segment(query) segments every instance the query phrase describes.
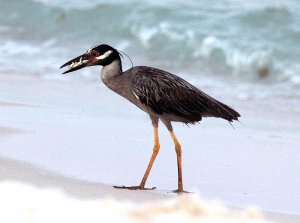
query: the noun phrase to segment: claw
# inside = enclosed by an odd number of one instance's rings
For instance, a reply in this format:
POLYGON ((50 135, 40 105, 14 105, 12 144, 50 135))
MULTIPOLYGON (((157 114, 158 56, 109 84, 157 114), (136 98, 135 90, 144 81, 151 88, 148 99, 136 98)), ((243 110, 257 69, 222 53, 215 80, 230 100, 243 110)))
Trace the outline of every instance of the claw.
POLYGON ((139 186, 126 186, 122 185, 124 186, 112 186, 117 189, 122 189, 137 190, 155 190, 156 188, 157 187, 147 188, 139 186))

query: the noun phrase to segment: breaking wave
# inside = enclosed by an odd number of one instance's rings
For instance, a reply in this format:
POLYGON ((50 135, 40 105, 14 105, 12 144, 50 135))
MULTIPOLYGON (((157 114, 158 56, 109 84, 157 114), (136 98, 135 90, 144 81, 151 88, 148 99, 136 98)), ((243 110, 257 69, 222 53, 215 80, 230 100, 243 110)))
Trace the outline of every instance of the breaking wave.
POLYGON ((5 43, 0 46, 1 50, 6 54, 1 57, 14 60, 14 64, 7 64, 5 69, 1 68, 0 71, 16 69, 16 63, 20 63, 23 70, 32 69, 26 58, 36 57, 42 66, 52 67, 59 54, 63 59, 76 55, 94 45, 102 43, 109 43, 131 55, 134 61, 142 62, 150 65, 189 71, 195 75, 209 74, 235 76, 245 80, 260 80, 265 79, 276 82, 283 81, 300 85, 300 67, 297 62, 300 57, 300 7, 295 0, 284 1, 253 1, 249 2, 228 0, 214 1, 208 5, 206 1, 151 1, 108 1, 98 0, 94 1, 60 0, 26 0, 22 1, 14 0, 8 1, 0 0, 0 40, 5 43), (47 60, 41 60, 41 55, 47 55, 47 60), (24 54, 29 55, 25 58, 16 57, 24 54))

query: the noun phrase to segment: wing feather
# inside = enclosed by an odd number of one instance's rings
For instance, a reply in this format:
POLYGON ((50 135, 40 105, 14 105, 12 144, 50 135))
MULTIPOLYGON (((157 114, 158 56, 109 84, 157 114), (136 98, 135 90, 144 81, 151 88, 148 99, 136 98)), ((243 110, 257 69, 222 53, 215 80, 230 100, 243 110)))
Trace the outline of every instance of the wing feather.
POLYGON ((200 121, 203 116, 208 116, 224 118, 229 121, 237 120, 237 118, 241 116, 235 111, 226 105, 209 96, 178 76, 172 74, 158 69, 147 67, 138 67, 135 74, 133 89, 134 94, 138 97, 141 103, 150 108, 156 113, 161 115, 164 114, 172 114, 186 120, 186 123, 194 123, 200 121))

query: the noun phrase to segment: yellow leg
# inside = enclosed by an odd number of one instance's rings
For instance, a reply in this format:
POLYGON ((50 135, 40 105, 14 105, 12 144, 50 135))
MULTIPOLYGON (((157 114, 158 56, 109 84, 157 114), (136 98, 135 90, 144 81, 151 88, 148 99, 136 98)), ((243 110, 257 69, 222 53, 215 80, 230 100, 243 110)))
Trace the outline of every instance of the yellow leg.
POLYGON ((154 162, 158 153, 160 148, 158 132, 158 119, 150 116, 151 117, 154 131, 154 146, 152 155, 149 163, 145 173, 141 182, 139 186, 128 186, 130 187, 124 186, 114 186, 115 188, 120 189, 140 190, 148 190, 155 189, 155 187, 151 188, 145 188, 145 185, 150 172, 154 162))
POLYGON ((146 182, 152 167, 158 153, 160 148, 158 133, 158 126, 154 127, 154 146, 152 155, 149 163, 145 173, 141 182, 140 185, 141 188, 144 188, 146 182))
POLYGON ((175 149, 177 157, 178 174, 178 190, 175 192, 184 192, 183 188, 182 171, 182 155, 181 146, 175 135, 173 131, 170 131, 171 136, 173 141, 175 145, 175 149))

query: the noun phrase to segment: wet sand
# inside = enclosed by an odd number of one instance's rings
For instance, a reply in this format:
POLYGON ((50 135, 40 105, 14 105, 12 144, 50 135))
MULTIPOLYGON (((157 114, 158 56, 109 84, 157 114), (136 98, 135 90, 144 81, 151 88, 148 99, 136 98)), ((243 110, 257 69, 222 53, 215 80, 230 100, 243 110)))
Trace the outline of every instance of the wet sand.
MULTIPOLYGON (((40 188, 56 188, 79 200, 111 198, 118 201, 145 202, 164 201, 175 196, 169 192, 176 188, 176 163, 172 143, 166 130, 161 125, 160 132, 162 149, 154 166, 146 186, 159 188, 155 192, 114 190, 111 185, 133 185, 139 182, 151 154, 152 146, 152 129, 148 117, 125 100, 115 95, 98 82, 81 84, 76 82, 45 81, 37 77, 5 76, 0 84, 2 91, 0 95, 0 156, 5 157, 0 159, 1 171, 0 177, 2 182, 14 182, 27 184, 40 188)), ((298 148, 299 142, 300 124, 297 120, 300 108, 295 100, 275 98, 273 100, 247 98, 246 100, 233 93, 222 95, 213 95, 226 102, 233 101, 231 105, 242 114, 241 123, 234 123, 235 130, 220 120, 206 119, 199 125, 188 128, 175 123, 175 130, 183 146, 184 168, 184 179, 187 190, 197 191, 207 200, 220 200, 229 206, 244 208, 254 206, 262 210, 267 217, 277 222, 299 222, 297 202, 299 204, 299 153, 298 148), (284 102, 286 106, 277 106, 284 102)))
MULTIPOLYGON (((157 222, 161 222, 159 216, 167 215, 162 220, 168 219, 172 221, 178 212, 182 212, 184 220, 200 220, 214 218, 215 222, 226 222, 235 219, 239 222, 246 222, 261 223, 265 222, 292 223, 299 222, 300 216, 266 212, 261 213, 257 210, 253 209, 244 210, 231 207, 226 207, 219 204, 213 204, 206 201, 201 201, 193 194, 183 196, 191 196, 191 198, 180 198, 181 196, 152 191, 142 191, 116 190, 110 185, 89 182, 63 176, 33 166, 27 163, 8 159, 0 157, 0 188, 5 189, 0 195, 3 198, 0 206, 0 210, 5 211, 9 209, 15 213, 14 216, 20 215, 24 218, 37 219, 36 215, 48 208, 43 216, 46 217, 56 211, 55 203, 56 195, 60 199, 59 203, 68 202, 73 202, 89 208, 89 202, 99 202, 99 210, 101 214, 101 204, 107 206, 104 211, 114 211, 114 215, 132 222, 139 221, 148 221, 149 216, 155 220, 157 216, 157 222), (34 205, 23 203, 25 202, 14 203, 14 206, 3 206, 7 198, 13 200, 24 199, 16 197, 24 190, 31 198, 34 205), (37 200, 35 196, 39 196, 41 200, 37 200), (39 208, 35 208, 38 201, 39 208), (11 188, 7 191, 7 185, 11 188), (184 206, 180 207, 181 202, 184 206), (210 214, 205 212, 209 210, 210 214), (122 216, 125 212, 126 216, 122 216), (215 208, 215 213, 212 212, 215 208)), ((108 222, 116 220, 108 215, 100 219, 108 222)), ((0 219, 10 222, 10 214, 0 216, 0 219)), ((57 218, 65 218, 70 216, 70 211, 59 213, 63 216, 57 218)), ((94 220, 100 220, 97 211, 91 213, 95 214, 94 220)), ((71 215, 76 218, 76 212, 71 215)), ((83 207, 83 212, 87 211, 83 207)), ((37 222, 33 220, 29 222, 37 222)), ((72 206, 68 208, 72 209, 72 206)))

